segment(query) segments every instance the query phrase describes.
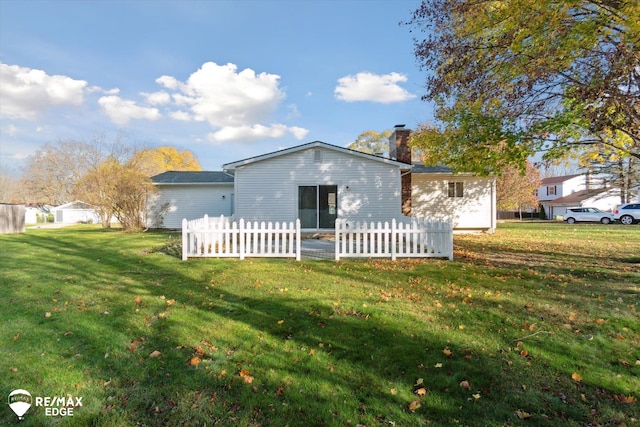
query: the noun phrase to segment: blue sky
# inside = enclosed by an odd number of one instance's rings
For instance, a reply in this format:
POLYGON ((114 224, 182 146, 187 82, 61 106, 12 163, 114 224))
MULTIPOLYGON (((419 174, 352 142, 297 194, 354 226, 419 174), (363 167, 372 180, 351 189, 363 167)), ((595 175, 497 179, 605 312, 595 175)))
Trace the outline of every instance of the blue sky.
POLYGON ((193 151, 205 170, 218 170, 225 163, 317 140, 345 147, 366 130, 382 131, 402 122, 410 128, 432 120, 432 106, 419 99, 424 92, 425 73, 419 70, 413 52, 412 32, 398 22, 409 19, 420 0, 316 0, 160 1, 0 0, 0 166, 5 172, 16 173, 26 157, 34 153, 43 143, 61 140, 88 140, 102 134, 111 139, 123 134, 129 142, 146 146, 172 146, 193 151))

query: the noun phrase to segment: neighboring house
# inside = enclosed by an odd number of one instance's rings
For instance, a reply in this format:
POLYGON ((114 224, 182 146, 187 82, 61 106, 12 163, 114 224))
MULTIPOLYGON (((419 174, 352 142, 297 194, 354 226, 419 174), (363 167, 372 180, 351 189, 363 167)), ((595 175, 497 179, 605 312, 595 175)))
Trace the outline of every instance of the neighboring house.
POLYGON ((245 220, 272 221, 293 221, 299 217, 303 229, 311 230, 333 229, 336 217, 370 221, 389 221, 405 214, 453 220, 454 228, 493 231, 495 227, 495 179, 452 173, 448 168, 426 168, 422 165, 412 165, 408 139, 410 130, 398 125, 390 139, 390 157, 368 154, 317 141, 225 164, 222 172, 166 172, 151 179, 160 191, 149 201, 148 227, 180 228, 182 219, 193 219, 205 216, 234 215, 245 220))
POLYGON ((41 205, 37 206, 25 206, 25 224, 35 224, 39 222, 47 222, 48 218, 51 213, 52 207, 47 205, 41 205))
POLYGON ((598 177, 587 174, 575 174, 566 176, 544 178, 538 190, 538 197, 548 219, 553 219, 566 214, 566 208, 575 206, 594 207, 604 211, 611 211, 622 202, 619 193, 616 195, 614 190, 605 188, 603 183, 604 181, 598 177))
POLYGON ((611 212, 616 206, 620 204, 620 198, 619 191, 608 189, 587 189, 580 190, 566 196, 542 203, 546 211, 551 212, 551 216, 546 216, 550 219, 563 216, 567 211, 567 208, 574 207, 593 207, 605 212, 611 212))
POLYGON ((81 201, 74 201, 69 203, 58 206, 52 209, 52 213, 54 214, 54 223, 100 223, 100 217, 90 205, 81 201))

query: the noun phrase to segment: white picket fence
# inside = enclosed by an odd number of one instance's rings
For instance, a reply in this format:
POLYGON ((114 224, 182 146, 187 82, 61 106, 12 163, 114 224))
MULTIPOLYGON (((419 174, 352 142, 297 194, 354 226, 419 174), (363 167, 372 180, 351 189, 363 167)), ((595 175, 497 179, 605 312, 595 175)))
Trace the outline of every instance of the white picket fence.
POLYGON ((398 257, 439 257, 453 259, 453 232, 452 223, 448 221, 437 221, 412 217, 398 222, 395 218, 390 222, 354 222, 347 219, 337 219, 335 229, 335 259, 350 257, 386 257, 394 260, 398 257))
POLYGON ((182 259, 185 260, 189 257, 234 257, 242 259, 246 257, 290 257, 300 260, 300 221, 290 222, 254 222, 241 220, 237 221, 223 216, 209 218, 206 214, 203 218, 188 221, 183 218, 182 227, 182 259))

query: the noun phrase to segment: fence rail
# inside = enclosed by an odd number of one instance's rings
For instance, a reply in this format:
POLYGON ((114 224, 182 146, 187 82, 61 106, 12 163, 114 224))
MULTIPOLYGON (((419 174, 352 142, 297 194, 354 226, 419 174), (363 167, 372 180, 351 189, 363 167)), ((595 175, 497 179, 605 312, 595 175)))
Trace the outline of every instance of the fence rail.
POLYGON ((439 257, 453 259, 453 239, 452 222, 443 221, 436 221, 419 218, 410 218, 405 221, 377 222, 355 222, 344 219, 337 219, 335 230, 335 259, 350 257, 386 257, 394 260, 398 257, 439 257))
POLYGON ((300 260, 300 221, 290 222, 254 222, 241 220, 237 221, 223 216, 210 218, 206 215, 202 218, 189 221, 183 218, 182 229, 182 259, 185 260, 189 257, 236 257, 242 259, 246 257, 290 257, 300 260))

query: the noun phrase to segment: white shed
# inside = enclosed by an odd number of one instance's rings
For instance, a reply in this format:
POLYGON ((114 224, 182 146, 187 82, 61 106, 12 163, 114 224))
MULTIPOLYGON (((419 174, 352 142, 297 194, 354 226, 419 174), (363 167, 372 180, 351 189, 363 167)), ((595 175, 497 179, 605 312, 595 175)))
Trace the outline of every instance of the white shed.
POLYGON ((52 213, 54 214, 54 223, 100 223, 100 218, 92 206, 84 202, 76 200, 72 202, 58 206, 52 209, 52 213))

